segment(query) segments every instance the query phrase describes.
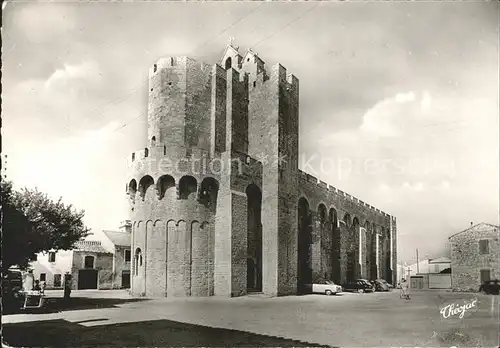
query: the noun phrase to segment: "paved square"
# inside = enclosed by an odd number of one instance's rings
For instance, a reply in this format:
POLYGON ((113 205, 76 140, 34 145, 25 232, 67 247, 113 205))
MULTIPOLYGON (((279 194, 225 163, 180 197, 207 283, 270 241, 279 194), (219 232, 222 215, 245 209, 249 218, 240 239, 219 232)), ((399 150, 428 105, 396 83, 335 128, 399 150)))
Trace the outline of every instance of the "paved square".
MULTIPOLYGON (((188 346, 278 346, 321 345, 351 347, 404 346, 428 346, 492 347, 499 345, 498 331, 499 323, 499 297, 478 294, 429 291, 414 292, 410 301, 399 299, 399 292, 364 294, 345 293, 338 296, 315 295, 268 298, 256 295, 230 299, 213 297, 207 298, 133 300, 123 291, 83 291, 75 293, 73 299, 78 309, 46 314, 28 314, 8 315, 3 318, 5 339, 8 343, 26 346, 34 345, 37 337, 33 334, 25 335, 35 329, 46 340, 44 345, 59 346, 188 346), (457 316, 442 318, 440 308, 447 304, 478 298, 476 307, 469 310, 462 319, 457 316)), ((52 292, 51 297, 61 296, 52 292)))

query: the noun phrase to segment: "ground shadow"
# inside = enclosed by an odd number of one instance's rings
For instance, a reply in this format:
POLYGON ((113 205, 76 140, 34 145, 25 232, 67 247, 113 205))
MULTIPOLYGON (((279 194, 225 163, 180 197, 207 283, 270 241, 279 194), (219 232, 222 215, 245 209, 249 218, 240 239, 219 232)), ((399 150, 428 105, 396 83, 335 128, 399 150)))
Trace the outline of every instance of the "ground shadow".
POLYGON ((87 327, 63 320, 51 320, 47 321, 30 322, 15 324, 7 324, 3 326, 3 336, 6 343, 14 347, 128 347, 134 346, 189 347, 302 347, 327 347, 316 344, 234 330, 214 328, 165 320, 161 320, 87 327))
POLYGON ((3 313, 4 315, 8 314, 29 313, 50 313, 74 310, 98 309, 107 308, 114 308, 122 304, 143 301, 147 301, 147 299, 141 298, 118 299, 114 298, 93 298, 77 297, 71 298, 66 302, 63 298, 49 297, 44 298, 44 304, 43 308, 22 310, 19 308, 11 306, 8 311, 3 313))

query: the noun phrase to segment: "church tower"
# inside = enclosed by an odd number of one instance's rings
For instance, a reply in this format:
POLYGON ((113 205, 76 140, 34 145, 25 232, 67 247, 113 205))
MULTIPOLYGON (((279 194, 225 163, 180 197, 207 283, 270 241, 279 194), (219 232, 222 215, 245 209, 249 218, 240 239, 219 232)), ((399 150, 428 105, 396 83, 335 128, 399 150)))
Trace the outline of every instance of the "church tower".
POLYGON ((298 107, 298 80, 279 64, 267 71, 261 58, 250 49, 242 56, 232 41, 226 48, 219 62, 211 66, 188 57, 166 57, 160 59, 149 68, 149 82, 147 142, 144 149, 131 155, 130 176, 127 188, 132 226, 132 291, 135 295, 158 296, 207 296, 216 295, 239 296, 254 291, 275 295, 296 294, 297 273, 298 107))

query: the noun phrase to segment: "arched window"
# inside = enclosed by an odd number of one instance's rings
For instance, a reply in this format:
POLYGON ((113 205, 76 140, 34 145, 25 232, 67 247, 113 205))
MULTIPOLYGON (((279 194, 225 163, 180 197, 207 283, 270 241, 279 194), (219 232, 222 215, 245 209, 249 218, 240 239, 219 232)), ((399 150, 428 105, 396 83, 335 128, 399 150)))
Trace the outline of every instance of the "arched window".
POLYGON ((231 57, 228 57, 226 60, 225 65, 225 69, 227 70, 231 68, 232 66, 232 61, 231 57))
POLYGON ((351 225, 351 218, 349 213, 346 213, 344 216, 343 222, 344 221, 347 227, 350 227, 351 225))
POLYGON ((163 199, 167 190, 171 188, 175 187, 175 180, 172 176, 168 175, 163 175, 158 179, 157 186, 158 197, 159 199, 163 199))
POLYGON ((139 188, 138 188, 141 198, 144 200, 146 192, 149 187, 154 184, 154 181, 152 177, 148 175, 147 175, 142 178, 141 179, 139 183, 139 188))
POLYGON ((149 155, 149 150, 150 149, 146 148, 144 150, 144 157, 148 157, 149 155))
POLYGON ((179 181, 179 189, 180 199, 188 199, 188 198, 192 193, 196 193, 197 191, 197 182, 195 178, 191 176, 183 176, 179 181))
POLYGON ((329 221, 331 222, 332 226, 332 230, 338 227, 337 215, 337 211, 333 208, 330 208, 329 215, 329 221))
POLYGON ((137 183, 135 179, 133 179, 129 182, 128 187, 128 193, 132 195, 135 195, 137 191, 137 183))
POLYGON ((207 206, 215 207, 216 205, 218 193, 219 184, 217 180, 211 177, 207 177, 201 182, 199 195, 199 199, 201 203, 207 206))
POLYGON ((155 146, 156 141, 156 137, 154 136, 152 136, 151 141, 151 145, 154 146, 155 146))
POLYGON ((137 248, 135 252, 134 263, 134 267, 135 275, 138 275, 138 269, 141 265, 142 267, 142 253, 140 248, 137 248))
POLYGON ((360 225, 359 221, 357 217, 354 217, 353 222, 353 226, 355 229, 359 227, 360 225))
POLYGON ((85 256, 84 259, 84 268, 89 269, 90 267, 90 269, 94 268, 94 260, 95 260, 94 256, 85 256))

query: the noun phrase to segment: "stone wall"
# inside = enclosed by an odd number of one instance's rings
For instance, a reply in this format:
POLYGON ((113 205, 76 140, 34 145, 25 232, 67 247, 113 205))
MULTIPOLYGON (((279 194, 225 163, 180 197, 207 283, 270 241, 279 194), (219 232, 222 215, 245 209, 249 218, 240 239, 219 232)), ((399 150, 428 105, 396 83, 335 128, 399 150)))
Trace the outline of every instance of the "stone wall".
POLYGON ((481 284, 480 273, 482 269, 489 269, 491 273, 491 279, 500 279, 500 253, 499 230, 497 226, 486 224, 479 224, 469 229, 450 237, 451 249, 452 290, 457 291, 478 291, 481 284), (481 254, 479 248, 479 240, 489 240, 489 253, 485 254, 481 254))
MULTIPOLYGON (((373 258, 378 267, 378 276, 391 282, 395 281, 390 271, 396 267, 396 238, 396 222, 391 216, 358 199, 331 186, 304 172, 299 171, 299 197, 303 197, 308 201, 311 211, 316 221, 313 232, 312 258, 313 262, 313 280, 323 279, 326 274, 329 279, 336 279, 343 283, 351 277, 366 277, 371 279, 369 272, 369 264, 365 263, 368 255, 377 254, 373 258), (340 276, 328 269, 323 269, 324 266, 333 263, 332 252, 320 247, 318 237, 322 234, 319 221, 319 206, 325 206, 329 212, 332 208, 338 220, 340 235, 340 276), (378 255, 375 242, 371 243, 372 238, 377 240, 376 235, 378 235, 378 255), (371 250, 366 241, 370 241, 371 250), (361 226, 370 226, 363 228, 360 233, 361 226), (388 260, 392 260, 393 264, 391 269, 391 264, 388 260), (391 244, 393 258, 391 259, 391 244), (357 220, 357 226, 353 222, 357 220), (360 245, 360 235, 362 239, 360 245)), ((329 244, 326 239, 322 243, 329 244)))
POLYGON ((97 285, 98 289, 113 289, 113 253, 102 253, 73 250, 72 252, 73 256, 71 273, 72 275, 72 289, 78 289, 78 280, 79 270, 84 269, 84 262, 85 256, 94 256, 94 267, 98 272, 98 280, 97 285))

